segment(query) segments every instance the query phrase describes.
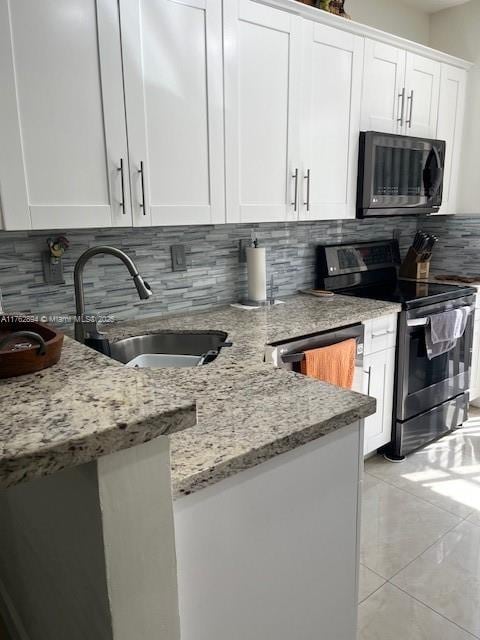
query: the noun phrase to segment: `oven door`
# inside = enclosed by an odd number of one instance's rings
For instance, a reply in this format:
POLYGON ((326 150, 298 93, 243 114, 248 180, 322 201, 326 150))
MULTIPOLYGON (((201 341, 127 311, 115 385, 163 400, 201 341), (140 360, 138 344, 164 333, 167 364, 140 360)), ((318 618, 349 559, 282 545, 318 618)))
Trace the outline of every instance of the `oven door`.
POLYGON ((361 135, 359 173, 359 198, 358 209, 361 216, 370 216, 429 213, 440 210, 442 199, 445 146, 443 141, 425 139, 374 132, 363 132, 361 135))
POLYGON ((400 321, 398 351, 396 415, 397 420, 404 421, 431 409, 469 390, 474 314, 474 299, 472 295, 454 300, 401 313, 400 321), (464 334, 457 342, 455 347, 448 352, 430 360, 427 356, 425 338, 426 325, 428 316, 448 310, 465 306, 471 308, 464 334))

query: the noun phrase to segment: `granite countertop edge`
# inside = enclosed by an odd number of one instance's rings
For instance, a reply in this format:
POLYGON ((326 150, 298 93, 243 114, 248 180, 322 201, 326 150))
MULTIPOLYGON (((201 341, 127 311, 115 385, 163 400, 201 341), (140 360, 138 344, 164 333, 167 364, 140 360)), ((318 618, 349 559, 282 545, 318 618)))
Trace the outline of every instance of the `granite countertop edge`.
POLYGON ((196 426, 196 406, 194 402, 177 409, 168 411, 150 419, 133 423, 123 428, 114 427, 104 430, 95 438, 90 435, 86 437, 77 437, 53 447, 46 447, 35 452, 16 457, 4 458, 0 457, 0 489, 7 489, 23 482, 34 480, 77 466, 93 462, 103 456, 111 454, 139 445, 146 443, 161 436, 167 437, 182 430, 196 426), (175 422, 169 423, 172 418, 175 422))
POLYGON ((376 399, 363 395, 364 402, 354 409, 350 409, 322 421, 300 431, 281 438, 258 449, 253 448, 246 454, 241 455, 226 462, 218 464, 178 482, 172 481, 172 495, 174 500, 185 497, 238 473, 255 467, 266 461, 323 437, 342 428, 350 425, 373 414, 376 409, 376 399))

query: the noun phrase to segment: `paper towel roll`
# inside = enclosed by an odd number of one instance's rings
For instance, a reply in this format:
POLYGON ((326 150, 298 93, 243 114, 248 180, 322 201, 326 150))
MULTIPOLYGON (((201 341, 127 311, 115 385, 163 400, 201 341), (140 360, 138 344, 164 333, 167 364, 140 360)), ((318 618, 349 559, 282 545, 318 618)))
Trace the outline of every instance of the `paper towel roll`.
POLYGON ((260 248, 256 247, 246 247, 248 278, 248 299, 252 301, 263 302, 266 300, 266 250, 264 247, 260 248))

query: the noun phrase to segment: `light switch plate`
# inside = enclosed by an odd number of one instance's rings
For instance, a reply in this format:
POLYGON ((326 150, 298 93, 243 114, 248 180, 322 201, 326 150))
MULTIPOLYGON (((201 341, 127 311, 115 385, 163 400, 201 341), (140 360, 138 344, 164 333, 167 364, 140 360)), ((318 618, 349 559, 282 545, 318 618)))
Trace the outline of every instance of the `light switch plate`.
POLYGON ((42 257, 44 275, 44 279, 45 283, 54 285, 57 284, 65 284, 63 273, 63 263, 62 258, 55 259, 51 257, 49 252, 43 252, 42 257))
POLYGON ((177 244, 175 245, 171 245, 172 271, 186 271, 187 269, 185 245, 181 244, 177 244))

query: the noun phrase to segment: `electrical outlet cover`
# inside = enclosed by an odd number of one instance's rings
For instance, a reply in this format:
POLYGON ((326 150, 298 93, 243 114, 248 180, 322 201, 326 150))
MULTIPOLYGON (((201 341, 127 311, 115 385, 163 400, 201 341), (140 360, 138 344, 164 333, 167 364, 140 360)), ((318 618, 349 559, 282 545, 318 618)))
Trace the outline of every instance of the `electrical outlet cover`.
POLYGON ((42 254, 43 269, 44 273, 44 279, 45 283, 54 285, 57 284, 65 284, 63 273, 63 263, 62 258, 53 259, 48 251, 42 254))
POLYGON ((186 271, 187 269, 186 256, 185 245, 181 244, 177 244, 175 245, 171 245, 172 271, 186 271))

